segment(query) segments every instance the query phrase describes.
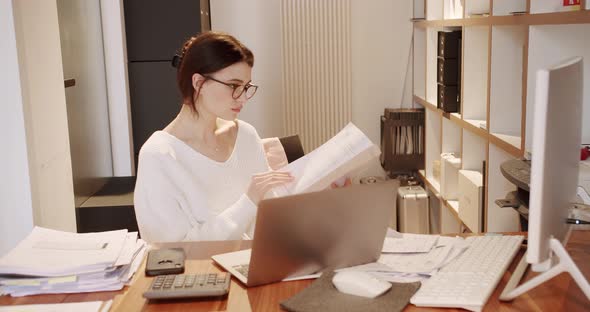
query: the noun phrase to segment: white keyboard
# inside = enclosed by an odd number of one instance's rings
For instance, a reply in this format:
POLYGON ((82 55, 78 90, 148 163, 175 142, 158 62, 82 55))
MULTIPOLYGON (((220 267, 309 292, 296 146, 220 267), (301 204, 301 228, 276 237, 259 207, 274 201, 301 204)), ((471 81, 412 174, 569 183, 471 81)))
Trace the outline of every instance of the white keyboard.
POLYGON ((520 236, 474 236, 465 239, 469 247, 464 253, 429 279, 423 282, 421 287, 415 295, 409 301, 416 306, 462 308, 473 311, 481 311, 519 249, 524 237, 520 236))

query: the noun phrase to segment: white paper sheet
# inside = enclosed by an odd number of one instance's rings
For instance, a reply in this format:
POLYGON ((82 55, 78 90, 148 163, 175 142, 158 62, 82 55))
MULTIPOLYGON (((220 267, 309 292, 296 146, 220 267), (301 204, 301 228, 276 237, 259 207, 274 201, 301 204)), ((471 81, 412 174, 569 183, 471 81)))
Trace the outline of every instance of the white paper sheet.
POLYGON ((441 236, 438 241, 437 246, 427 253, 388 254, 382 254, 378 261, 378 262, 386 265, 396 272, 411 273, 429 274, 447 264, 459 255, 463 250, 465 245, 462 238, 457 237, 455 238, 441 236))
POLYGON ((140 250, 144 249, 146 245, 146 242, 138 238, 138 232, 132 232, 128 233, 123 247, 114 265, 115 266, 127 265, 130 264, 140 250))
POLYGON ((434 235, 412 236, 405 235, 401 238, 385 237, 384 244, 382 249, 382 253, 426 253, 430 251, 435 245, 439 237, 438 235, 434 235))
POLYGON ((343 176, 348 175, 356 170, 361 169, 371 160, 379 156, 381 152, 379 148, 371 142, 369 138, 353 124, 350 123, 337 134, 325 143, 311 152, 284 167, 282 170, 289 172, 295 177, 294 181, 286 185, 274 188, 273 191, 276 197, 302 193, 307 192, 319 191, 329 187, 332 182, 343 176))
POLYGON ((0 307, 0 312, 69 312, 76 312, 80 311, 91 312, 105 312, 109 310, 112 303, 112 300, 106 302, 100 301, 96 301, 73 303, 42 304, 26 305, 17 305, 2 307, 0 307))

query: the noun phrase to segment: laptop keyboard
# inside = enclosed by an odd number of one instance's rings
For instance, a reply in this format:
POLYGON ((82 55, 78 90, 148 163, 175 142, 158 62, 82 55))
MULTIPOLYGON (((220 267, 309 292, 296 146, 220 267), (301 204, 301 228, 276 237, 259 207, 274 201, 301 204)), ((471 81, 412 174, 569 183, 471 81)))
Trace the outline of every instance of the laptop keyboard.
POLYGON ((239 265, 236 265, 232 267, 234 269, 247 278, 248 277, 249 265, 250 264, 243 264, 239 265))

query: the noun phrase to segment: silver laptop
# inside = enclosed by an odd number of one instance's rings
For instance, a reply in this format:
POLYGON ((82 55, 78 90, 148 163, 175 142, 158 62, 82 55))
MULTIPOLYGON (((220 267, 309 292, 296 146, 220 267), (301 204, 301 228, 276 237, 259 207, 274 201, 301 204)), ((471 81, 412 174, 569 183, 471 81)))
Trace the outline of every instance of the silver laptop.
POLYGON ((383 183, 385 184, 355 185, 348 187, 264 200, 259 203, 252 249, 212 256, 212 259, 247 286, 255 286, 285 280, 302 279, 326 269, 337 269, 376 261, 380 255, 388 224, 394 209, 398 183, 383 183))

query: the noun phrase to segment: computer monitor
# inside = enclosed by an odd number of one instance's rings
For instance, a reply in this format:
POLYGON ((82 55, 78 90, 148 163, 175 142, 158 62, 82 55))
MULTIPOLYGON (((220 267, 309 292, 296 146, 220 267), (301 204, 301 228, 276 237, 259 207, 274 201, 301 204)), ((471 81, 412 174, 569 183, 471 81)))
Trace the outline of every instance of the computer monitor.
POLYGON ((566 239, 569 226, 565 221, 568 215, 568 211, 575 199, 578 184, 579 158, 579 152, 581 144, 582 114, 583 70, 582 58, 576 57, 549 69, 545 69, 537 71, 533 129, 530 198, 529 203, 529 224, 527 262, 531 263, 534 271, 545 271, 551 267, 551 257, 550 238, 554 238, 562 242, 566 239))
POLYGON ((566 222, 568 211, 575 199, 578 182, 579 151, 581 144, 583 89, 583 61, 580 56, 563 61, 558 65, 537 71, 533 128, 532 155, 528 226, 528 249, 526 255, 518 266, 501 296, 500 300, 511 300, 557 275, 563 272, 569 272, 590 300, 590 285, 566 251, 564 247, 569 231, 569 226, 566 222), (515 288, 527 268, 527 262, 531 264, 534 271, 543 273, 515 288))

